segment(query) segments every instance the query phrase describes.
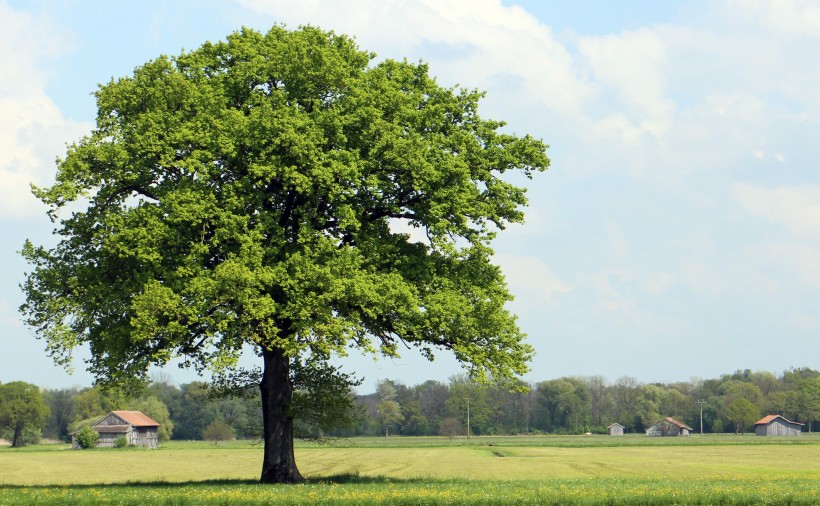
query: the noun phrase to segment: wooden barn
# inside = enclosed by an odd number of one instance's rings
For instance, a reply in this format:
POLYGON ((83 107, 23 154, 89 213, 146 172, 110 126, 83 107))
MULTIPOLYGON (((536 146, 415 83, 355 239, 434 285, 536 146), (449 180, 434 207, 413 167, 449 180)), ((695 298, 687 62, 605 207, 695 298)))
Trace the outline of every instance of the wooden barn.
POLYGON ((658 422, 650 428, 646 430, 646 435, 650 437, 683 436, 688 436, 693 429, 671 417, 666 417, 658 422))
POLYGON ((609 436, 623 436, 624 434, 624 428, 626 428, 617 422, 612 424, 607 427, 608 431, 609 436))
POLYGON ((770 414, 755 423, 755 432, 757 436, 796 436, 801 435, 803 424, 790 421, 779 415, 772 415, 770 414))
MULTIPOLYGON (((129 445, 142 446, 152 448, 158 448, 158 432, 159 424, 140 411, 112 411, 96 424, 91 427, 101 435, 96 447, 114 447, 116 440, 120 437, 125 437, 129 445)), ((72 447, 78 449, 79 445, 76 439, 76 433, 72 433, 72 447)))

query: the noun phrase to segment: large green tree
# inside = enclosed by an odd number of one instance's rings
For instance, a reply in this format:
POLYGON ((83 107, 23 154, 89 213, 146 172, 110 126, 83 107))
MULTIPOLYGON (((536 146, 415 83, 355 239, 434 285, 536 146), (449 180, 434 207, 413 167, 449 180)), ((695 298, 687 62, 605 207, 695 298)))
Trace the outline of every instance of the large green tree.
POLYGON ((12 435, 12 447, 24 446, 24 429, 41 430, 45 421, 49 414, 49 409, 43 399, 39 388, 35 385, 19 381, 15 381, 0 385, 0 428, 9 429, 12 435))
POLYGON ((499 268, 491 263, 490 242, 497 230, 522 219, 526 191, 502 176, 508 172, 533 173, 549 166, 542 141, 501 132, 502 122, 482 120, 476 113, 481 92, 438 86, 425 65, 388 60, 373 64, 374 54, 359 50, 351 38, 307 27, 292 31, 277 26, 265 34, 246 29, 175 57, 160 57, 135 69, 133 75, 102 84, 96 94, 98 113, 96 129, 68 149, 51 187, 34 189, 56 223, 59 242, 51 248, 25 244, 23 254, 34 267, 23 286, 27 299, 21 309, 58 363, 69 363, 73 348, 90 345, 89 369, 104 383, 144 379, 148 367, 180 357, 185 365, 218 371, 233 367, 244 346, 252 346, 260 356, 265 446, 261 482, 300 482, 293 452, 293 364, 323 361, 356 348, 366 353, 396 355, 400 347, 414 347, 430 358, 439 350, 450 350, 480 378, 510 379, 523 371, 532 352, 505 305, 511 298, 499 268))
POLYGON ((746 398, 738 397, 729 404, 727 408, 727 418, 735 423, 735 433, 744 433, 746 428, 760 416, 760 411, 755 405, 746 398))

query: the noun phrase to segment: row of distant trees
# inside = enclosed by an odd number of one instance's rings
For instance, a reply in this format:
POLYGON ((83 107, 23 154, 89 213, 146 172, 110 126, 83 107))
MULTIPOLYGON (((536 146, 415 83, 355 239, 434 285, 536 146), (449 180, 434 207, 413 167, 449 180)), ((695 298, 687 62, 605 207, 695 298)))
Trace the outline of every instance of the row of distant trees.
POLYGON ((375 393, 359 397, 358 402, 364 406, 366 415, 358 427, 359 434, 448 435, 454 432, 467 435, 469 414, 469 433, 478 434, 556 433, 560 434, 605 433, 608 425, 615 422, 622 424, 628 432, 641 432, 665 416, 672 416, 700 431, 702 414, 703 432, 746 432, 764 414, 779 414, 791 420, 804 422, 807 431, 818 430, 820 414, 820 372, 809 368, 789 369, 778 376, 768 372, 739 371, 713 379, 694 379, 687 382, 643 384, 633 377, 624 376, 611 383, 601 376, 562 378, 522 385, 520 391, 510 391, 492 386, 477 386, 464 377, 455 377, 447 384, 429 381, 410 387, 389 380, 380 382, 375 393))
MULTIPOLYGON (((601 376, 561 378, 529 384, 521 382, 513 391, 490 385, 477 385, 464 376, 453 376, 448 383, 427 381, 410 387, 392 380, 379 381, 376 392, 354 396, 359 412, 353 423, 331 429, 297 421, 297 431, 301 436, 322 437, 365 435, 441 435, 445 436, 538 433, 605 433, 607 425, 618 421, 629 432, 641 432, 664 416, 673 416, 699 431, 702 417, 704 432, 745 432, 764 414, 777 414, 806 424, 806 431, 818 430, 820 415, 820 372, 809 368, 789 369, 780 375, 746 370, 707 380, 695 379, 687 382, 644 384, 627 375, 611 383, 601 376)), ((119 409, 140 410, 161 424, 159 439, 205 439, 217 441, 235 438, 259 438, 262 428, 260 403, 257 394, 229 396, 201 381, 176 386, 161 376, 143 389, 129 394, 92 388, 41 389, 25 382, 0 383, 0 436, 18 446, 39 441, 42 437, 66 440, 70 433, 101 419, 109 411, 119 409)))
POLYGON ((161 378, 142 389, 128 393, 96 387, 86 388, 40 389, 36 386, 22 382, 0 383, 0 437, 9 440, 15 446, 38 442, 42 438, 68 440, 70 433, 96 423, 112 410, 140 410, 159 423, 159 440, 182 439, 211 439, 216 441, 234 438, 252 438, 261 433, 261 415, 257 398, 217 396, 209 384, 202 382, 194 382, 176 386, 161 378))

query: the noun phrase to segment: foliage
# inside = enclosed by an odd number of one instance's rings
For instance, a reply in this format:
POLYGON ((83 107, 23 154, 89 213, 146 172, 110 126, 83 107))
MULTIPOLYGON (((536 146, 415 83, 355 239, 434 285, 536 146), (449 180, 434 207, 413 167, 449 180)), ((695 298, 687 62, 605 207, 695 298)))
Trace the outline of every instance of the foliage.
POLYGON ((28 430, 29 435, 38 434, 49 414, 49 409, 43 400, 40 390, 37 386, 19 381, 0 384, 0 429, 8 429, 12 434, 12 447, 23 446, 26 442, 25 434, 28 430))
POLYGON ((42 392, 44 402, 49 407, 50 415, 47 419, 43 432, 45 436, 50 438, 67 440, 69 432, 68 426, 75 418, 76 414, 75 399, 79 391, 77 388, 66 388, 62 389, 47 389, 42 392))
POLYGON ((642 384, 635 378, 621 377, 612 385, 599 376, 561 378, 537 383, 531 391, 510 392, 492 385, 473 385, 463 376, 453 377, 450 385, 429 381, 410 387, 386 380, 378 384, 376 393, 359 396, 357 401, 365 410, 369 422, 361 425, 357 434, 373 435, 384 432, 378 416, 378 406, 383 383, 390 385, 405 417, 390 431, 402 435, 436 435, 441 419, 454 416, 466 424, 466 399, 470 398, 471 416, 471 434, 515 434, 534 431, 563 434, 588 432, 606 433, 606 426, 616 421, 624 425, 628 433, 640 433, 663 417, 672 416, 699 431, 702 406, 704 433, 741 430, 737 422, 729 413, 729 404, 738 399, 753 400, 766 408, 744 416, 742 430, 746 429, 761 416, 768 413, 780 414, 791 420, 806 422, 807 431, 812 425, 808 411, 801 411, 801 406, 809 406, 818 399, 812 384, 818 380, 808 368, 797 374, 787 371, 780 375, 749 372, 737 373, 716 379, 666 384, 642 384), (766 395, 758 384, 765 386, 766 395))
MULTIPOLYGON (((325 440, 330 434, 351 429, 361 417, 361 410, 355 405, 352 390, 362 382, 323 360, 308 357, 294 360, 290 369, 290 380, 294 389, 292 403, 290 407, 291 413, 296 421, 295 438, 311 440, 325 440)), ((252 402, 252 406, 258 411, 260 403, 256 389, 261 381, 262 373, 261 369, 255 368, 250 370, 240 369, 215 375, 212 388, 206 387, 207 393, 211 400, 221 404, 222 411, 221 416, 234 421, 237 417, 224 412, 226 399, 239 399, 252 402)), ((258 437, 262 434, 261 424, 248 420, 243 428, 245 433, 258 437)), ((236 422, 230 425, 238 426, 236 422)))
POLYGON ((125 396, 123 392, 115 389, 110 389, 104 390, 98 385, 83 390, 74 397, 74 420, 84 420, 94 418, 100 419, 109 412, 124 406, 125 396))
POLYGON ((812 421, 820 419, 820 375, 815 377, 806 379, 800 382, 797 398, 798 411, 803 418, 808 421, 809 431, 811 431, 812 421))
POLYGON ((150 365, 164 365, 177 356, 198 370, 222 371, 233 368, 244 346, 256 349, 264 364, 261 384, 266 453, 263 480, 299 480, 291 457, 293 385, 288 374, 293 361, 321 362, 354 349, 370 354, 397 355, 400 345, 415 347, 431 360, 439 350, 449 350, 480 380, 509 381, 526 370, 532 351, 505 305, 511 298, 499 268, 491 263, 491 242, 498 230, 523 220, 525 189, 511 184, 505 174, 514 171, 528 177, 547 168, 546 146, 538 140, 499 132, 503 122, 482 120, 477 113, 481 92, 439 86, 423 64, 386 60, 370 65, 374 55, 358 49, 352 39, 307 26, 291 32, 278 25, 265 34, 246 29, 173 58, 162 56, 134 69, 134 75, 110 81, 97 91, 97 126, 60 160, 54 186, 34 189, 57 224, 58 245, 48 248, 25 243, 22 254, 33 267, 24 284, 26 300, 20 309, 58 363, 67 365, 76 346, 90 345, 89 369, 103 384, 144 382, 150 365), (402 230, 416 228, 424 238, 420 241, 402 230))
POLYGON ((102 420, 105 415, 99 415, 94 417, 78 420, 76 420, 69 424, 68 431, 72 433, 80 430, 86 427, 92 427, 102 420))
POLYGON ((174 424, 170 417, 167 407, 161 400, 154 396, 147 396, 131 402, 129 405, 129 410, 141 411, 150 418, 160 424, 158 431, 158 438, 159 442, 166 442, 170 440, 174 429, 174 424))
POLYGON ((403 419, 400 406, 396 401, 390 400, 380 402, 377 408, 378 416, 380 422, 384 430, 385 437, 389 436, 389 428, 403 419))
POLYGON ((100 437, 99 433, 88 425, 84 426, 77 432, 76 437, 77 442, 80 448, 87 449, 96 447, 100 437))
POLYGON ((115 439, 114 443, 114 447, 119 448, 124 448, 128 445, 128 441, 126 437, 124 436, 120 436, 115 439))
POLYGON ((539 418, 542 421, 535 426, 544 431, 551 432, 558 430, 573 433, 585 433, 588 422, 588 412, 586 408, 589 404, 589 388, 584 381, 573 378, 563 378, 539 383, 536 388, 539 418))
POLYGON ((221 441, 226 441, 234 438, 234 433, 230 426, 219 420, 215 420, 203 429, 201 438, 207 441, 213 441, 216 445, 221 441))
POLYGON ((745 433, 745 428, 759 418, 760 413, 756 406, 746 398, 735 398, 727 408, 727 415, 730 420, 735 422, 736 432, 745 433))
POLYGON ((441 420, 438 430, 439 431, 439 435, 447 437, 450 439, 463 434, 463 427, 460 421, 456 418, 452 417, 448 417, 441 420))

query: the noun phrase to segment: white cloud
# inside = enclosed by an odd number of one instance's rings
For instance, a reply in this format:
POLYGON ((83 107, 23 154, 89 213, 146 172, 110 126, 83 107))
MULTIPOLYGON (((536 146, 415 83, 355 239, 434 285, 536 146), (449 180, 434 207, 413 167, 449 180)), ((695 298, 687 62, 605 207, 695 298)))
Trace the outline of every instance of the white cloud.
POLYGON ((29 185, 48 183, 52 178, 55 158, 65 151, 65 141, 79 137, 90 125, 66 119, 45 92, 47 73, 38 62, 51 58, 62 52, 69 43, 47 22, 17 11, 0 2, 0 96, 0 181, 0 216, 18 218, 43 213, 43 208, 30 192, 29 185))
POLYGON ((596 84, 602 94, 606 96, 607 101, 611 100, 610 93, 630 111, 633 123, 643 132, 656 137, 663 135, 668 128, 674 106, 667 96, 666 78, 664 70, 667 65, 666 43, 659 32, 651 29, 642 29, 637 31, 599 37, 591 37, 579 40, 579 51, 590 67, 596 84))
POLYGON ((675 276, 669 272, 663 271, 658 272, 653 272, 644 276, 643 285, 644 290, 651 296, 658 296, 668 291, 675 283, 675 276))
POLYGON ((809 238, 820 239, 820 185, 783 186, 774 188, 769 188, 748 184, 736 184, 733 190, 734 196, 745 211, 755 217, 782 227, 804 240, 809 238))
POLYGON ((532 255, 504 254, 498 254, 494 256, 494 261, 501 267, 511 291, 516 296, 516 304, 531 308, 535 308, 553 304, 558 297, 569 292, 572 287, 555 274, 546 262, 540 258, 532 255))
POLYGON ((726 2, 725 9, 737 20, 758 25, 781 36, 816 38, 820 38, 820 6, 816 1, 810 0, 730 0, 726 2))
POLYGON ((791 158, 781 147, 790 131, 802 128, 814 106, 820 107, 819 74, 796 55, 788 40, 778 37, 778 28, 800 17, 799 33, 812 30, 815 9, 809 4, 753 3, 753 12, 777 14, 771 22, 763 27, 747 12, 739 23, 732 3, 710 6, 700 19, 684 24, 654 25, 604 36, 557 36, 550 27, 516 6, 505 6, 497 0, 472 1, 456 0, 367 0, 360 2, 331 2, 284 0, 238 0, 248 9, 294 25, 309 23, 356 35, 363 48, 379 51, 381 57, 425 58, 444 84, 458 83, 490 91, 482 110, 509 120, 515 131, 525 128, 559 147, 572 146, 554 157, 554 166, 577 172, 619 171, 637 178, 651 178, 665 183, 709 171, 736 171, 752 152, 769 153, 776 161, 791 158))
POLYGON ((311 23, 343 33, 355 34, 362 48, 377 51, 380 58, 422 58, 433 63, 433 72, 446 85, 460 83, 468 87, 484 89, 497 85, 508 86, 515 82, 519 95, 564 113, 578 110, 584 104, 584 95, 590 91, 585 83, 577 77, 571 56, 563 45, 556 41, 550 28, 519 7, 506 7, 497 0, 467 1, 463 0, 443 1, 370 0, 353 2, 306 2, 291 0, 240 0, 241 4, 256 12, 264 13, 293 25, 311 23))

